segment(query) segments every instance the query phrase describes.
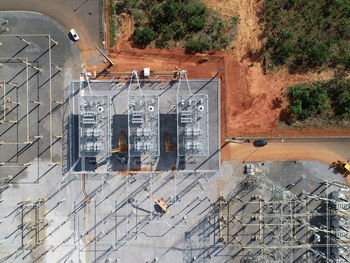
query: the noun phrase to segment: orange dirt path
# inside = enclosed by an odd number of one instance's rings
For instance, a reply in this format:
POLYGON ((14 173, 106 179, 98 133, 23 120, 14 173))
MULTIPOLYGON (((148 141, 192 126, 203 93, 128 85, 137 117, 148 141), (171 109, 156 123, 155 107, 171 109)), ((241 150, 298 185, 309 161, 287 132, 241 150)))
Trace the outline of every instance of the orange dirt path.
MULTIPOLYGON (((130 37, 133 32, 133 25, 132 20, 126 13, 120 16, 121 25, 119 25, 120 31, 117 35, 117 45, 109 50, 109 55, 116 64, 109 68, 109 72, 130 72, 134 70, 141 70, 145 67, 150 67, 154 72, 171 71, 179 69, 186 69, 190 78, 220 78, 222 82, 221 99, 221 124, 222 138, 240 136, 264 136, 341 135, 350 134, 350 130, 338 129, 317 129, 297 130, 276 128, 282 109, 288 104, 282 94, 286 87, 297 83, 332 78, 333 72, 328 72, 320 74, 290 75, 286 72, 280 72, 272 74, 265 74, 260 62, 251 62, 247 55, 252 48, 259 49, 263 43, 259 38, 261 32, 257 14, 264 1, 246 0, 201 0, 211 8, 225 16, 239 15, 240 19, 238 39, 234 41, 235 49, 225 51, 210 51, 207 62, 199 63, 204 54, 191 55, 180 49, 165 50, 150 48, 140 49, 133 47, 130 37), (278 106, 274 104, 275 99, 281 101, 278 106)), ((102 70, 106 65, 98 67, 90 67, 91 70, 102 70)))
MULTIPOLYGON (((252 145, 252 143, 242 143, 244 144, 232 143, 226 144, 221 151, 221 157, 222 161, 238 160, 243 161, 285 161, 308 160, 315 160, 329 165, 336 160, 341 160, 345 161, 350 159, 350 142, 316 142, 312 143, 302 142, 277 142, 275 143, 271 142, 266 146, 261 148, 257 148, 252 145)), ((346 183, 350 186, 350 175, 344 178, 346 183)))
POLYGON ((350 153, 349 151, 350 143, 336 142, 283 142, 270 142, 267 146, 259 148, 254 147, 252 143, 245 143, 241 144, 235 143, 230 143, 224 146, 221 152, 223 161, 234 159, 245 161, 258 161, 269 160, 273 161, 294 160, 316 160, 324 163, 329 164, 337 160, 346 160, 350 159, 350 153))
MULTIPOLYGON (((202 54, 191 55, 180 49, 163 50, 150 48, 140 49, 133 47, 130 37, 133 33, 132 20, 127 15, 123 15, 121 19, 122 23, 120 32, 117 36, 117 45, 109 50, 108 54, 116 64, 108 69, 111 72, 130 72, 134 70, 141 70, 145 67, 150 67, 152 71, 158 72, 171 71, 182 69, 187 70, 190 78, 210 78, 215 77, 221 79, 221 120, 222 142, 225 137, 250 136, 311 136, 334 135, 350 135, 350 130, 338 129, 309 129, 297 130, 276 128, 281 110, 288 104, 282 96, 285 87, 302 82, 333 78, 333 72, 325 72, 321 74, 291 75, 282 71, 272 74, 265 74, 260 62, 252 62, 247 55, 251 49, 259 49, 263 43, 259 38, 261 32, 257 14, 264 1, 248 0, 201 0, 210 7, 224 16, 240 15, 240 19, 238 39, 234 41, 235 48, 232 50, 208 52, 209 56, 202 54), (274 106, 273 101, 277 98, 282 100, 278 107, 274 106), (199 62, 204 56, 208 56, 208 61, 203 63, 199 62)), ((232 159, 257 161, 272 160, 278 161, 287 160, 316 160, 329 164, 335 160, 340 160, 350 159, 349 143, 294 143, 269 143, 268 147, 256 149, 250 144, 226 144, 222 150, 222 161, 227 161, 232 159)), ((103 70, 107 65, 102 65, 95 69, 103 70)))
POLYGON ((154 49, 148 49, 140 51, 128 50, 123 50, 118 53, 111 53, 110 56, 116 64, 108 69, 112 72, 131 72, 131 70, 141 70, 145 67, 150 67, 152 71, 156 72, 173 71, 179 69, 186 69, 190 77, 199 78, 206 78, 214 77, 217 73, 221 64, 223 65, 223 57, 212 57, 205 63, 200 64, 199 61, 202 57, 188 55, 181 53, 175 53, 175 50, 166 52, 154 49))
POLYGON ((350 129, 346 130, 342 129, 311 129, 303 130, 281 129, 275 128, 279 121, 281 112, 287 104, 286 100, 283 96, 286 87, 297 83, 304 82, 328 79, 333 78, 333 72, 324 72, 320 74, 313 73, 304 75, 290 75, 286 72, 281 71, 276 73, 265 74, 260 62, 252 62, 248 56, 249 52, 253 49, 257 50, 262 47, 263 42, 259 37, 261 33, 259 21, 257 14, 263 5, 263 1, 247 0, 200 0, 211 8, 224 16, 239 16, 240 20, 238 37, 234 42, 235 48, 225 53, 225 83, 222 94, 226 97, 223 99, 224 107, 222 113, 222 137, 247 136, 276 136, 281 135, 285 136, 320 135, 343 135, 350 134, 350 129), (281 100, 280 105, 274 105, 275 100, 281 100))
MULTIPOLYGON (((109 50, 109 55, 116 64, 108 70, 112 72, 130 72, 134 70, 141 70, 145 67, 149 67, 154 71, 173 71, 177 69, 186 69, 190 78, 207 78, 216 77, 222 80, 222 107, 221 112, 222 138, 240 136, 271 136, 326 135, 343 135, 350 134, 350 130, 338 129, 316 129, 298 130, 275 128, 279 121, 281 112, 287 104, 283 94, 286 87, 297 83, 332 78, 334 72, 325 72, 321 74, 312 73, 305 75, 290 75, 286 72, 281 71, 273 74, 265 74, 260 62, 253 62, 247 57, 251 49, 259 49, 263 43, 259 36, 261 32, 257 14, 262 7, 263 1, 247 0, 201 0, 207 5, 224 16, 240 16, 239 33, 237 39, 234 43, 235 47, 233 50, 209 52, 208 61, 200 64, 203 54, 189 55, 183 50, 178 49, 164 50, 148 48, 140 49, 133 47, 131 37, 133 30, 132 20, 126 13, 120 16, 121 25, 119 25, 120 31, 117 36, 117 45, 109 50), (281 102, 277 105, 273 102, 277 100, 281 102)), ((92 68, 94 70, 101 70, 106 66, 92 68)))

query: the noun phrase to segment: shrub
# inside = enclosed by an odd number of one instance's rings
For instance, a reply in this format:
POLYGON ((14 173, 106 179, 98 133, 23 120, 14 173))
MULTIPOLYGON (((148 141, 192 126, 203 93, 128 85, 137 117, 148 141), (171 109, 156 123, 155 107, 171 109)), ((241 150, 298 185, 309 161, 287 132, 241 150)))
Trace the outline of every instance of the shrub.
POLYGON ((146 46, 151 43, 161 48, 180 47, 189 47, 189 51, 200 52, 204 52, 210 49, 223 49, 228 47, 234 36, 237 32, 237 26, 239 22, 239 18, 235 17, 225 20, 209 9, 202 3, 198 0, 117 0, 116 5, 116 13, 125 12, 131 14, 134 20, 135 31, 133 37, 136 45, 146 46), (211 40, 200 39, 203 34, 208 36, 211 40))
POLYGON ((119 0, 117 1, 116 1, 114 9, 117 15, 122 14, 120 13, 128 12, 128 10, 130 7, 130 1, 128 0, 119 0))
POLYGON ((289 88, 289 97, 291 101, 290 109, 293 114, 299 119, 305 119, 311 116, 323 113, 324 110, 330 108, 330 101, 328 96, 327 91, 323 85, 317 83, 313 85, 305 84, 300 84, 289 88))
POLYGON ((157 34, 150 28, 148 27, 147 27, 140 29, 141 28, 136 28, 133 35, 135 43, 142 46, 146 46, 147 45, 151 42, 157 38, 157 34))
POLYGON ((116 42, 115 43, 116 31, 116 24, 114 10, 115 10, 114 5, 114 1, 112 0, 110 0, 109 4, 110 4, 109 21, 110 27, 110 31, 109 29, 110 37, 109 46, 112 47, 114 46, 116 42))
POLYGON ((208 50, 209 46, 209 44, 207 42, 199 40, 191 40, 186 43, 186 49, 193 52, 198 52, 203 53, 208 50))
POLYGON ((288 88, 288 95, 290 102, 290 112, 294 115, 296 119, 302 120, 311 116, 315 116, 321 114, 326 110, 331 109, 331 115, 344 119, 348 119, 350 116, 350 79, 333 79, 329 81, 310 83, 312 84, 299 84, 288 88))
POLYGON ((350 80, 348 79, 335 79, 326 83, 325 84, 327 87, 329 95, 331 98, 331 102, 332 106, 334 109, 335 114, 343 118, 349 118, 350 116, 350 80))
POLYGON ((193 16, 195 17, 191 17, 188 22, 189 30, 192 31, 196 32, 201 30, 202 29, 203 29, 205 23, 203 19, 204 18, 193 16))
POLYGON ((260 16, 265 28, 263 33, 268 39, 260 53, 267 54, 263 57, 271 59, 264 64, 274 67, 284 65, 292 71, 297 71, 302 72, 325 67, 337 67, 341 64, 348 72, 350 69, 350 63, 344 53, 348 52, 350 44, 350 7, 349 0, 310 0, 306 1, 298 0, 265 0, 260 16))

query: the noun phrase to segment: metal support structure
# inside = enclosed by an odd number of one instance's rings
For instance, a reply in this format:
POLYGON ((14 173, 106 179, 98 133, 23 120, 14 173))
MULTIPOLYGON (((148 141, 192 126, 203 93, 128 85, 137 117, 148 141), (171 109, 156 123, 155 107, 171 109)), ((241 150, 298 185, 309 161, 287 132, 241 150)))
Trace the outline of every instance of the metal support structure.
MULTIPOLYGON (((26 142, 29 141, 29 107, 29 82, 28 84, 29 79, 28 58, 24 58, 20 57, 8 58, 0 58, 0 60, 7 62, 12 60, 13 61, 18 61, 26 65, 25 70, 26 78, 25 82, 26 92, 26 98, 25 102, 22 101, 14 101, 11 97, 7 97, 6 85, 9 85, 15 87, 16 89, 20 86, 16 83, 7 82, 3 81, 0 81, 1 86, 3 89, 3 115, 1 121, 0 119, 0 123, 18 123, 18 120, 9 120, 6 118, 6 114, 7 104, 10 104, 18 106, 18 107, 23 106, 22 103, 24 104, 25 103, 26 115, 25 113, 26 127, 26 142)), ((22 142, 8 142, 6 143, 15 144, 22 144, 22 142)))
POLYGON ((177 90, 177 145, 178 143, 177 152, 178 156, 182 156, 186 158, 184 159, 200 156, 204 157, 209 155, 209 108, 208 95, 204 94, 193 94, 191 90, 186 71, 181 69, 177 90), (187 89, 181 91, 181 85, 183 77, 186 81, 187 89))
MULTIPOLYGON (((17 102, 12 100, 6 100, 6 88, 4 84, 4 108, 5 110, 8 105, 5 104, 15 104, 16 106, 26 108, 25 120, 26 124, 26 139, 22 142, 1 142, 4 144, 28 144, 30 141, 29 108, 29 104, 32 103, 41 106, 42 102, 37 100, 29 99, 29 67, 30 67, 38 71, 42 70, 29 61, 28 57, 9 57, 5 58, 0 58, 0 62, 4 65, 9 62, 9 60, 22 63, 25 65, 25 71, 26 79, 23 85, 20 86, 16 83, 10 82, 6 82, 5 84, 14 87, 19 88, 24 86, 26 89, 26 100, 17 102)), ((49 110, 48 114, 49 120, 49 129, 50 134, 49 138, 50 142, 49 148, 50 160, 53 161, 53 152, 52 145, 53 147, 52 132, 53 127, 52 112, 52 71, 51 67, 52 63, 52 52, 51 47, 58 43, 50 38, 52 37, 48 34, 7 34, 0 36, 5 39, 10 38, 16 38, 30 46, 33 42, 28 39, 35 37, 43 37, 48 39, 48 65, 50 65, 48 68, 48 81, 47 81, 49 88, 49 110)), ((0 114, 3 116, 0 123, 17 123, 17 120, 8 120, 6 114, 6 110, 0 114)), ((57 101, 59 105, 62 102, 57 101)), ((59 66, 55 68, 60 69, 59 66)))
POLYGON ((327 262, 333 262, 334 254, 334 248, 339 248, 350 253, 350 222, 350 213, 345 212, 350 211, 349 192, 336 183, 323 182, 327 190, 317 200, 315 195, 304 193, 302 197, 297 197, 282 189, 280 190, 269 185, 265 186, 270 189, 272 196, 270 200, 264 200, 259 196, 251 196, 251 201, 246 201, 242 200, 246 193, 245 187, 250 191, 261 184, 265 184, 262 180, 260 175, 255 174, 254 177, 247 178, 245 183, 241 185, 238 191, 242 197, 235 196, 224 203, 220 197, 216 204, 216 212, 218 220, 218 234, 219 238, 226 246, 233 245, 233 247, 244 249, 244 255, 249 255, 257 260, 263 260, 263 262, 272 262, 291 263, 295 260, 294 255, 297 250, 308 251, 314 250, 315 257, 323 258, 327 262), (347 198, 340 197, 337 202, 329 191, 331 185, 343 189, 341 192, 347 194, 347 198), (323 212, 308 208, 310 201, 322 202, 325 208, 323 212), (257 243, 244 242, 240 239, 247 236, 244 232, 245 228, 249 228, 248 233, 254 231, 256 235, 252 234, 252 239, 257 243), (316 217, 324 218, 325 222, 324 227, 313 226, 312 219, 316 217), (337 216, 345 225, 337 230, 334 227, 334 222, 337 216), (323 233, 324 239, 318 242, 311 243, 316 233, 323 233), (240 204, 245 207, 250 206, 255 212, 248 213, 239 209, 240 204), (237 231, 237 227, 242 229, 237 231), (299 233, 302 228, 303 232, 299 233), (304 235, 302 239, 300 235, 304 235))
POLYGON ((32 43, 19 36, 16 37, 21 40, 28 45, 32 45, 30 44, 32 43))
POLYGON ((143 93, 141 87, 137 71, 132 71, 128 87, 128 151, 130 157, 140 157, 142 161, 142 165, 152 169, 160 153, 160 128, 159 105, 159 95, 147 95, 143 93), (136 88, 133 84, 133 80, 136 80, 136 88))
POLYGON ((52 132, 53 128, 52 111, 52 78, 51 80, 52 72, 52 66, 51 68, 52 62, 51 41, 51 35, 47 35, 48 39, 49 57, 49 96, 49 116, 50 134, 50 159, 52 163, 53 161, 53 147, 52 132))
POLYGON ((79 157, 109 157, 111 154, 111 139, 110 114, 111 98, 108 96, 84 96, 84 93, 81 93, 79 100, 79 125, 81 133, 79 135, 79 157))

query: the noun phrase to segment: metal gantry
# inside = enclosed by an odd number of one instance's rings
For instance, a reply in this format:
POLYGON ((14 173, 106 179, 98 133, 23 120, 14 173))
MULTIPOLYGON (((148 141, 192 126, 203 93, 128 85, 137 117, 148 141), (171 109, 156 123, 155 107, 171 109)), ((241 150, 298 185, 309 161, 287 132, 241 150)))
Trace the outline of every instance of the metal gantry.
POLYGON ((140 157, 142 161, 144 161, 149 158, 155 158, 159 156, 160 152, 159 131, 160 127, 159 110, 159 95, 149 95, 142 92, 137 72, 133 71, 131 74, 131 78, 129 83, 128 92, 128 148, 130 157, 140 157), (135 78, 137 85, 136 90, 132 90, 132 83, 135 78))
POLYGON ((219 238, 226 246, 232 245, 237 248, 243 249, 243 261, 249 258, 265 262, 295 262, 297 253, 302 256, 306 262, 312 262, 317 257, 327 262, 349 262, 350 256, 350 194, 349 190, 336 191, 330 192, 330 186, 340 186, 327 181, 324 182, 325 191, 322 196, 305 193, 302 197, 298 197, 285 191, 279 192, 280 189, 272 189, 272 198, 264 201, 265 196, 250 194, 250 201, 241 200, 248 195, 244 188, 253 185, 251 189, 265 183, 259 178, 249 177, 242 186, 241 192, 242 199, 236 195, 227 201, 222 197, 218 199, 216 211, 218 220, 219 238), (309 203, 316 200, 323 207, 322 211, 309 207, 309 203), (315 224, 316 217, 322 225, 315 224), (244 211, 249 206, 252 212, 244 211), (310 252, 314 257, 309 256, 310 252), (247 240, 248 236, 252 239, 247 240))
POLYGON ((177 141, 178 147, 177 151, 179 156, 191 157, 194 156, 209 156, 209 113, 208 96, 205 94, 193 94, 190 87, 186 71, 181 71, 180 76, 177 93, 177 141), (188 90, 188 92, 181 94, 180 87, 183 77, 185 79, 188 90))
MULTIPOLYGON (((108 94, 111 98, 114 111, 119 112, 114 116, 112 125, 118 130, 123 129, 119 134, 119 139, 117 147, 110 147, 114 158, 126 165, 121 169, 134 170, 141 170, 144 168, 148 170, 154 170, 158 163, 160 155, 163 154, 161 146, 160 108, 169 115, 169 112, 176 113, 176 121, 169 124, 176 126, 175 130, 172 129, 172 136, 166 131, 165 140, 165 152, 170 152, 166 147, 170 145, 171 149, 176 149, 177 156, 176 165, 182 164, 192 157, 208 157, 210 148, 209 140, 209 98, 207 94, 195 94, 192 92, 186 71, 180 71, 180 77, 176 85, 169 84, 169 87, 175 87, 170 93, 176 101, 170 103, 171 110, 165 110, 166 106, 160 102, 160 97, 162 93, 159 90, 163 89, 163 82, 146 80, 141 82, 137 71, 131 71, 130 78, 126 81, 114 82, 110 81, 114 86, 118 85, 118 92, 115 96, 114 89, 105 89, 101 84, 95 85, 104 81, 93 80, 90 85, 88 78, 92 75, 88 73, 81 74, 79 96, 92 96, 108 94), (118 104, 115 101, 116 96, 125 96, 127 92, 127 101, 123 101, 118 104), (128 153, 121 157, 119 153, 128 153), (124 120, 127 115, 127 124, 124 120)), ((117 170, 116 166, 112 168, 112 164, 109 168, 117 170)), ((112 159, 106 160, 111 164, 112 159)), ((164 122, 165 126, 170 122, 164 122)), ((80 171, 86 171, 82 167, 80 171)), ((188 170, 195 169, 190 167, 188 170)), ((74 101, 72 106, 74 109, 74 101)), ((114 138, 112 133, 111 138, 114 138)))
POLYGON ((81 96, 79 102, 79 128, 80 126, 79 140, 80 152, 79 150, 80 157, 109 157, 111 154, 111 136, 110 113, 110 96, 89 96, 81 96))
MULTIPOLYGON (((25 75, 20 84, 12 80, 19 75, 11 76, 11 79, 6 79, 0 76, 4 83, 0 83, 2 88, 3 106, 2 119, 0 120, 0 124, 12 123, 16 124, 19 120, 7 119, 6 117, 7 111, 11 111, 14 106, 19 107, 25 112, 23 117, 26 123, 26 139, 19 142, 0 141, 1 144, 32 144, 34 140, 41 139, 44 137, 39 134, 31 134, 29 114, 30 112, 30 105, 40 106, 44 103, 48 103, 49 107, 48 113, 47 115, 49 119, 49 146, 48 148, 50 156, 49 158, 51 162, 55 164, 61 161, 53 161, 53 151, 52 146, 54 143, 53 139, 60 135, 53 135, 53 119, 52 117, 54 105, 62 103, 54 99, 52 93, 52 66, 60 71, 61 69, 52 64, 52 48, 58 43, 52 39, 50 34, 1 34, 0 39, 1 44, 4 48, 7 45, 13 45, 14 41, 21 41, 24 45, 20 53, 25 54, 26 48, 31 46, 36 41, 40 41, 47 42, 48 63, 47 70, 48 73, 47 80, 49 98, 47 102, 43 102, 36 99, 31 98, 31 94, 36 94, 36 91, 33 91, 29 83, 30 78, 29 69, 33 69, 37 73, 44 70, 37 65, 37 61, 29 56, 34 52, 28 53, 27 57, 23 56, 23 57, 0 58, 0 67, 4 67, 10 63, 12 68, 13 63, 24 65, 24 69, 19 72, 25 75), (9 96, 6 87, 15 88, 17 89, 25 87, 26 91, 26 97, 20 101, 17 101, 9 96)), ((15 168, 22 167, 26 167, 26 165, 12 165, 4 163, 1 167, 15 168)), ((7 25, 9 21, 5 20, 0 20, 1 26, 7 25)))
POLYGON ((153 157, 159 156, 159 97, 156 95, 142 95, 138 96, 129 96, 128 101, 128 119, 129 157, 138 157, 143 155, 147 155, 153 157))
POLYGON ((1 144, 31 144, 29 136, 30 132, 29 118, 29 104, 31 101, 29 98, 29 85, 28 81, 29 77, 29 73, 28 66, 29 68, 28 58, 0 58, 1 65, 8 63, 18 63, 24 66, 23 70, 25 75, 25 80, 23 81, 25 88, 25 96, 24 100, 18 98, 18 96, 11 96, 11 90, 16 90, 19 88, 19 84, 11 82, 11 80, 4 80, 0 81, 0 87, 2 90, 2 101, 3 99, 2 117, 0 121, 0 124, 8 124, 6 123, 14 124, 18 124, 18 115, 16 119, 11 119, 10 114, 15 108, 20 107, 25 110, 24 115, 26 127, 25 130, 26 130, 25 134, 26 134, 25 140, 21 141, 1 141, 1 144))

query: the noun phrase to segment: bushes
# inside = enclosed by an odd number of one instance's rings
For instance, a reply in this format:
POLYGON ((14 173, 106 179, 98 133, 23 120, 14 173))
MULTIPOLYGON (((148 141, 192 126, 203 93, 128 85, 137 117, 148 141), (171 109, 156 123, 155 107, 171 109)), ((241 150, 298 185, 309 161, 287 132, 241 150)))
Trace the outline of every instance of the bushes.
POLYGON ((188 25, 189 31, 197 32, 203 29, 205 22, 203 18, 194 16, 189 18, 188 25))
POLYGON ((114 7, 114 1, 112 0, 110 0, 109 4, 110 4, 109 21, 110 27, 109 34, 110 32, 110 37, 109 46, 112 47, 115 45, 116 41, 115 42, 116 32, 116 25, 114 11, 113 13, 114 7))
POLYGON ((150 28, 148 27, 147 27, 140 29, 141 28, 136 28, 134 32, 134 39, 135 43, 142 46, 146 46, 147 45, 152 41, 157 38, 157 34, 150 28))
POLYGON ((305 119, 308 117, 316 115, 322 113, 326 109, 330 108, 330 103, 327 91, 323 85, 317 83, 313 85, 306 84, 302 84, 289 88, 289 97, 291 101, 290 110, 295 115, 300 119, 305 119))
POLYGON ((272 67, 267 69, 272 69, 281 65, 286 67, 293 71, 306 71, 326 67, 336 67, 346 71, 350 71, 350 64, 347 56, 343 54, 349 53, 350 39, 350 2, 346 0, 310 0, 306 1, 302 0, 266 0, 260 16, 265 25, 264 35, 269 37, 263 49, 264 57, 270 60, 264 62, 272 67))
POLYGON ((191 51, 200 52, 204 52, 210 49, 223 49, 228 47, 237 31, 237 27, 240 19, 236 17, 224 20, 215 13, 209 10, 204 4, 197 0, 132 0, 118 0, 116 4, 116 13, 127 12, 133 16, 135 23, 134 25, 136 29, 133 36, 136 44, 144 46, 151 44, 151 46, 156 46, 160 48, 170 48, 175 46, 187 48, 191 51), (204 34, 208 38, 203 38, 204 34), (139 16, 143 13, 143 17, 139 16))
POLYGON ((330 110, 333 116, 337 116, 344 119, 350 118, 350 80, 346 79, 332 79, 334 80, 323 82, 317 82, 309 84, 299 84, 288 88, 288 95, 290 102, 290 112, 294 115, 296 119, 303 120, 307 118, 323 114, 326 110, 330 110))
POLYGON ((193 52, 197 52, 204 53, 207 49, 208 51, 209 44, 207 42, 199 40, 191 40, 186 43, 186 49, 193 52))
POLYGON ((350 80, 348 79, 335 79, 333 80, 328 82, 327 85, 328 92, 331 99, 331 103, 333 108, 334 108, 335 114, 343 118, 349 119, 350 117, 350 80))

